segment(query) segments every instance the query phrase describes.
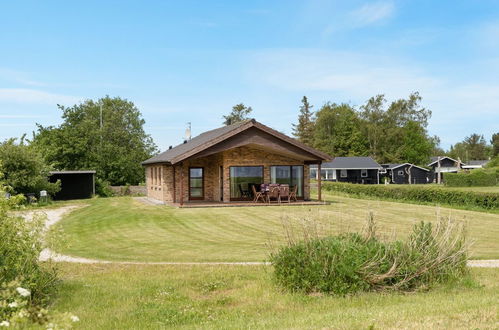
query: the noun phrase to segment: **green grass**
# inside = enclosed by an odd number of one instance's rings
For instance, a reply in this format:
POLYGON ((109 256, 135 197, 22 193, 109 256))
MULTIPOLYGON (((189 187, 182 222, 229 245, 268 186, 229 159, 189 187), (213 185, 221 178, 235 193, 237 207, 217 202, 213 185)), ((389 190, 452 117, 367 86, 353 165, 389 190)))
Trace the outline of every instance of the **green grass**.
POLYGON ((268 243, 281 244, 284 240, 281 218, 288 217, 295 220, 301 218, 318 218, 324 226, 333 232, 360 230, 364 224, 368 211, 373 211, 380 229, 385 235, 405 237, 415 223, 422 220, 428 221, 435 220, 438 212, 442 215, 449 215, 458 220, 468 221, 469 235, 474 242, 472 248, 473 258, 486 259, 499 257, 499 214, 468 211, 383 201, 357 199, 325 194, 326 198, 332 201, 331 205, 306 207, 295 206, 177 209, 165 206, 156 206, 144 205, 128 197, 97 199, 88 200, 89 206, 76 210, 59 223, 59 229, 63 230, 70 245, 62 248, 58 251, 70 255, 107 260, 130 261, 262 261, 268 258, 268 243))
POLYGON ((76 328, 85 329, 131 329, 192 328, 232 329, 247 328, 321 328, 344 329, 416 329, 448 328, 453 329, 491 329, 497 327, 497 298, 499 294, 499 269, 475 269, 472 273, 481 286, 439 287, 427 292, 404 294, 394 293, 388 294, 368 293, 344 297, 292 294, 280 291, 271 280, 271 268, 263 266, 250 267, 232 266, 183 266, 93 265, 61 264, 62 286, 54 308, 62 312, 69 311, 79 316, 81 320, 76 328))

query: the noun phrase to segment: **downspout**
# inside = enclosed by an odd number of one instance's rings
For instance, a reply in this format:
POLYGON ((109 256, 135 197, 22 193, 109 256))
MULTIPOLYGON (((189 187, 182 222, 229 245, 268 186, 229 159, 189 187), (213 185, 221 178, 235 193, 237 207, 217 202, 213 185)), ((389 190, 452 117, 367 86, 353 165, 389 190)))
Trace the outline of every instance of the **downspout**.
POLYGON ((183 199, 184 193, 183 186, 184 178, 183 163, 180 163, 180 172, 181 170, 180 177, 180 205, 182 208, 183 204, 183 199))
POLYGON ((321 163, 318 163, 318 174, 319 172, 318 179, 318 199, 320 202, 322 198, 321 193, 321 163))
POLYGON ((175 171, 175 165, 172 165, 172 170, 173 174, 172 172, 173 184, 173 203, 176 203, 176 188, 175 171))

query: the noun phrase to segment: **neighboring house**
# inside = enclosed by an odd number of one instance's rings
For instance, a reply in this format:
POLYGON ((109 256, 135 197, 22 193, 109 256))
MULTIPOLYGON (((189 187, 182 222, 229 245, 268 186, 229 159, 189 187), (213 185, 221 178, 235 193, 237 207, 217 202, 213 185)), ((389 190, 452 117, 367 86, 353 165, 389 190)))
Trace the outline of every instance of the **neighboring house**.
POLYGON ((252 119, 231 125, 208 131, 141 163, 145 167, 147 192, 149 197, 169 203, 183 203, 189 201, 229 202, 252 199, 252 188, 259 190, 261 183, 287 183, 297 187, 298 198, 308 200, 310 196, 309 164, 318 164, 331 159, 328 155, 301 143, 252 119))
MULTIPOLYGON (((331 181, 370 184, 379 184, 379 172, 383 168, 370 157, 335 157, 332 162, 323 163, 321 166, 321 179, 331 181)), ((311 176, 318 179, 318 165, 311 165, 311 176)))
POLYGON ((437 157, 431 157, 431 162, 427 166, 431 168, 434 174, 434 179, 437 183, 440 175, 441 182, 443 182, 443 173, 457 173, 465 164, 459 161, 454 159, 447 156, 439 156, 437 157))
POLYGON ((469 170, 474 169, 484 168, 486 165, 490 160, 471 160, 467 162, 465 166, 464 164, 461 168, 469 170))
POLYGON ((381 177, 384 178, 386 177, 389 178, 391 183, 396 184, 409 184, 409 176, 408 172, 410 171, 410 184, 425 184, 433 181, 433 177, 431 172, 427 169, 408 163, 404 163, 402 164, 382 164, 383 169, 381 172, 381 177))

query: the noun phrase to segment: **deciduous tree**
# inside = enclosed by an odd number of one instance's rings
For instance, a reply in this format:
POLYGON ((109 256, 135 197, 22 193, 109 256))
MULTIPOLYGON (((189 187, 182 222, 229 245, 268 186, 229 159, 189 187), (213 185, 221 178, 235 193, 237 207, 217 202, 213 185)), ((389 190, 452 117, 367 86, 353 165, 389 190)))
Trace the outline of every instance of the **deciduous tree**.
POLYGON ((57 127, 52 126, 46 127, 38 125, 38 129, 33 138, 32 145, 41 151, 47 161, 57 169, 76 170, 95 169, 99 178, 107 181, 114 185, 137 184, 144 181, 144 170, 140 163, 158 151, 150 136, 146 134, 143 127, 145 123, 138 108, 130 101, 118 97, 112 98, 107 96, 96 101, 90 100, 70 107, 58 106, 62 112, 63 123, 57 127))

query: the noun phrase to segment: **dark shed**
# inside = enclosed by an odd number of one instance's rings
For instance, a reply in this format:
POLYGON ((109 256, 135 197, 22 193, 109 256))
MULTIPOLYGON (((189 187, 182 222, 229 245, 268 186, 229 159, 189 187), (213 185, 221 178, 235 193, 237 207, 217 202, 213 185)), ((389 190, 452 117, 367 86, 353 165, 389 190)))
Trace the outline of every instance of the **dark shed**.
POLYGON ((391 183, 398 184, 409 184, 409 176, 407 172, 410 167, 411 181, 412 184, 424 184, 428 183, 432 181, 432 177, 431 172, 427 169, 408 163, 401 164, 382 164, 382 167, 387 171, 381 176, 390 178, 391 183))
POLYGON ((54 171, 50 173, 49 181, 52 182, 61 181, 61 190, 53 196, 54 200, 61 200, 80 199, 91 198, 95 193, 95 171, 54 171))

